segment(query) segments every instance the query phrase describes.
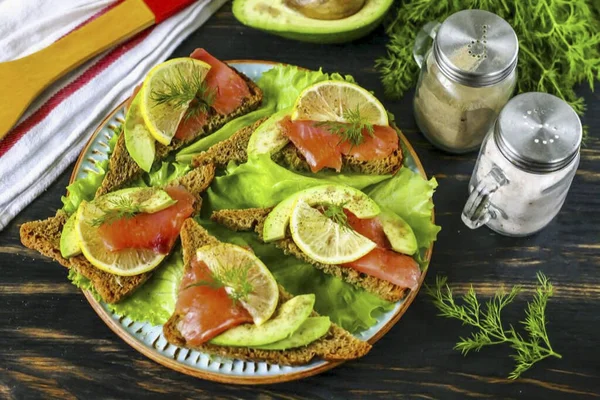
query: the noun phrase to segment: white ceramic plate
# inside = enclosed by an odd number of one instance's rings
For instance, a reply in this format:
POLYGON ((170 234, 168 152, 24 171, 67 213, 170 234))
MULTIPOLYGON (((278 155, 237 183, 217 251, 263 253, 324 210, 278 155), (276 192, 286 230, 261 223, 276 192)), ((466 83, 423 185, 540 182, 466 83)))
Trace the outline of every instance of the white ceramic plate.
MULTIPOLYGON (((219 358, 197 351, 178 347, 167 342, 162 333, 162 326, 156 326, 143 322, 135 322, 126 316, 119 316, 110 311, 105 303, 96 301, 89 292, 84 292, 89 302, 98 314, 110 328, 134 348, 154 360, 172 369, 201 378, 227 383, 254 384, 282 382, 310 376, 334 367, 341 363, 317 360, 303 366, 283 366, 258 362, 249 362, 219 358)), ((122 123, 125 117, 123 107, 119 106, 101 123, 80 155, 70 181, 83 177, 90 171, 96 171, 95 164, 107 159, 108 142, 114 133, 113 128, 122 123)), ((416 295, 417 291, 413 291, 403 300, 397 303, 394 309, 380 316, 376 325, 355 335, 360 339, 368 341, 372 344, 385 334, 400 318, 416 295)), ((262 61, 244 61, 229 61, 228 63, 255 81, 266 71, 273 67, 274 63, 262 61)), ((401 137, 406 150, 405 156, 408 167, 426 177, 422 166, 416 154, 404 136, 401 137)), ((430 258, 432 248, 427 251, 426 259, 430 258)), ((426 275, 423 272, 420 284, 426 275)))

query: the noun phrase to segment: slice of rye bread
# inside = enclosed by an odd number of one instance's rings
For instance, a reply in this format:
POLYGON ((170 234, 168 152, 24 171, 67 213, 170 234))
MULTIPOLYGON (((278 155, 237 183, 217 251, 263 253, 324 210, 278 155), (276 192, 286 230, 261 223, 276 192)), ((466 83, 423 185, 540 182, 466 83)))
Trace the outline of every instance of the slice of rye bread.
MULTIPOLYGON (((364 289, 388 301, 395 302, 402 299, 408 293, 409 289, 401 287, 387 281, 362 273, 351 268, 338 265, 333 265, 323 264, 316 261, 305 255, 290 237, 272 242, 278 247, 283 250, 285 254, 290 254, 301 260, 311 264, 326 273, 339 278, 353 285, 364 289)), ((252 209, 232 210, 221 210, 213 212, 211 219, 221 224, 234 231, 246 231, 254 229, 262 240, 262 235, 264 222, 268 214, 272 208, 250 208, 252 209)))
MULTIPOLYGON (((225 141, 214 145, 206 151, 201 153, 193 158, 192 165, 196 166, 208 163, 214 163, 220 166, 225 166, 230 161, 235 161, 239 163, 247 162, 247 147, 252 134, 265 119, 263 119, 250 126, 241 129, 225 141)), ((402 167, 403 157, 402 149, 399 147, 386 157, 368 161, 361 161, 351 156, 342 155, 342 165, 341 172, 349 172, 376 175, 394 174, 402 167)), ((293 170, 311 172, 310 167, 305 158, 294 144, 290 142, 285 147, 271 155, 272 160, 280 165, 293 170)))
POLYGON ((208 150, 201 153, 192 159, 192 166, 195 167, 208 164, 214 164, 220 166, 226 166, 230 160, 241 164, 247 162, 247 148, 249 140, 252 134, 268 117, 266 117, 257 121, 253 124, 239 130, 229 138, 213 145, 208 150))
MULTIPOLYGON (((204 127, 199 130, 195 135, 185 140, 173 139, 170 145, 166 146, 160 143, 156 142, 156 150, 155 161, 164 159, 168 154, 201 137, 211 134, 233 119, 248 113, 258 108, 262 101, 263 94, 260 88, 251 80, 243 74, 232 68, 235 71, 244 79, 248 86, 251 96, 243 101, 242 105, 228 115, 221 115, 212 110, 204 127)), ((144 172, 132 158, 129 154, 126 148, 124 135, 120 135, 110 158, 106 176, 96 193, 96 197, 123 187, 125 184, 138 177, 144 172)))
MULTIPOLYGON (((326 335, 306 346, 287 350, 263 350, 231 346, 220 346, 207 343, 197 346, 188 346, 177 327, 181 315, 174 313, 163 327, 163 333, 169 342, 178 346, 196 349, 213 355, 250 361, 263 361, 283 365, 301 365, 309 362, 316 357, 331 361, 337 361, 353 359, 363 356, 371 349, 371 345, 354 337, 350 333, 333 323, 326 335)), ((180 234, 182 243, 183 252, 184 268, 189 268, 191 260, 195 255, 196 249, 202 246, 220 243, 192 219, 188 219, 184 223, 180 234)), ((279 305, 293 297, 280 286, 279 305)), ((313 312, 312 316, 317 316, 317 312, 313 312)))
MULTIPOLYGON (((55 216, 45 220, 28 222, 22 225, 20 229, 20 235, 23 245, 57 261, 63 266, 73 269, 90 280, 95 289, 103 300, 108 303, 115 303, 121 300, 133 292, 151 276, 151 272, 133 276, 119 276, 105 272, 95 267, 81 254, 67 259, 62 256, 60 250, 60 239, 63 227, 69 217, 64 211, 58 210, 55 216)), ((170 183, 169 186, 182 185, 196 197, 196 212, 200 209, 202 200, 200 194, 211 184, 215 169, 213 165, 208 165, 191 171, 184 176, 170 183)))

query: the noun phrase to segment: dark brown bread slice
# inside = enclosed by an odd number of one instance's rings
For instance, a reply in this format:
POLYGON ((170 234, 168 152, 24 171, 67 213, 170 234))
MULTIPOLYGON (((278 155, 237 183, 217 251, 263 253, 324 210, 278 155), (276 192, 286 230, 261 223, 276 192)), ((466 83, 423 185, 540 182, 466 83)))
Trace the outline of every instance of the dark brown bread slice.
POLYGON ((96 268, 82 255, 75 256, 68 259, 63 258, 60 251, 60 238, 63 227, 68 217, 64 211, 59 210, 54 217, 39 221, 34 221, 23 224, 20 229, 20 235, 23 245, 57 261, 64 266, 74 270, 89 279, 98 293, 105 302, 112 303, 118 302, 142 284, 150 277, 150 273, 127 277, 110 274, 96 268))
MULTIPOLYGON (((192 165, 197 166, 211 161, 219 166, 225 166, 231 160, 242 163, 247 161, 247 155, 246 151, 251 135, 266 118, 248 127, 242 128, 228 139, 213 146, 208 150, 195 157, 192 161, 192 165)), ((369 161, 361 161, 351 156, 342 156, 342 165, 341 172, 348 172, 375 175, 394 174, 402 167, 403 157, 402 149, 400 147, 387 157, 369 161)), ((309 165, 304 157, 294 144, 290 142, 282 149, 271 156, 272 160, 280 165, 292 170, 310 172, 311 170, 309 165)))
MULTIPOLYGON (((151 276, 151 272, 128 277, 114 275, 100 270, 92 265, 82 254, 68 259, 63 258, 60 251, 60 239, 63 227, 68 217, 65 212, 59 210, 54 217, 40 221, 34 221, 23 224, 20 229, 21 242, 27 247, 35 250, 57 261, 62 265, 68 268, 72 268, 90 280, 95 289, 104 301, 108 303, 115 303, 121 300, 133 292, 151 276)), ((206 165, 189 172, 184 176, 172 182, 168 186, 182 185, 196 197, 196 212, 200 209, 202 200, 200 195, 210 184, 214 176, 214 165, 206 165)))
MULTIPOLYGON (((408 289, 393 284, 389 282, 357 271, 351 268, 335 265, 329 265, 320 263, 308 257, 302 252, 291 238, 285 238, 274 242, 277 247, 283 250, 285 254, 289 254, 312 265, 326 273, 337 277, 353 285, 364 289, 386 300, 393 302, 400 300, 408 293, 408 289)), ((232 230, 238 231, 241 230, 245 231, 254 229, 262 240, 262 234, 264 221, 271 209, 267 208, 251 208, 253 209, 233 210, 221 210, 213 212, 211 219, 223 225, 232 230)))
MULTIPOLYGON (((315 356, 326 360, 335 361, 354 359, 363 356, 371 349, 371 345, 356 338, 340 327, 332 323, 331 328, 325 336, 305 346, 299 348, 286 350, 262 350, 230 346, 219 346, 208 343, 198 346, 187 346, 186 341, 181 335, 177 327, 181 315, 174 314, 163 327, 163 333, 169 342, 176 345, 195 349, 212 354, 224 357, 252 361, 262 361, 284 365, 299 365, 309 363, 315 356)), ((197 248, 206 245, 219 242, 190 218, 184 222, 181 232, 181 237, 183 252, 184 268, 188 268, 197 248)), ((280 286, 280 304, 293 297, 280 286)))
POLYGON ((244 164, 247 160, 247 148, 249 140, 252 134, 267 118, 263 118, 250 125, 239 130, 229 138, 212 146, 206 151, 201 153, 193 158, 191 165, 195 167, 209 163, 213 163, 220 166, 225 166, 229 161, 233 161, 244 164))
MULTIPOLYGON (((185 140, 181 140, 174 138, 171 144, 166 146, 156 142, 156 150, 155 161, 163 159, 170 153, 195 140, 203 136, 209 135, 219 129, 229 121, 256 109, 262 103, 262 91, 256 84, 239 71, 238 73, 246 82, 250 91, 251 97, 245 99, 241 106, 230 114, 226 115, 217 114, 214 110, 207 120, 206 125, 191 137, 185 140)), ((101 185, 96 192, 96 197, 123 187, 127 183, 142 175, 143 171, 131 157, 126 149, 124 135, 120 135, 114 149, 109 161, 108 171, 101 185)))

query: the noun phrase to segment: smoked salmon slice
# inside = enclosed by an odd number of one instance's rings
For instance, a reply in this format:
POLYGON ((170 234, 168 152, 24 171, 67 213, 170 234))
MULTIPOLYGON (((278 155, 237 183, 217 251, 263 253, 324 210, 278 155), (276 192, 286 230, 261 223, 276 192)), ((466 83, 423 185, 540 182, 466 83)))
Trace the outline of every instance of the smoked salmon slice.
POLYGON ((367 161, 384 158, 390 155, 393 151, 397 150, 399 141, 397 132, 393 128, 386 126, 374 125, 374 131, 372 136, 366 132, 363 132, 363 136, 364 140, 361 144, 352 146, 352 144, 347 141, 342 143, 340 147, 342 154, 351 156, 361 161, 367 161))
POLYGON ((200 131, 204 126, 208 118, 208 114, 203 112, 199 112, 192 116, 186 118, 186 116, 183 117, 178 126, 176 133, 174 137, 181 140, 184 140, 194 136, 194 134, 200 131))
POLYGON ((332 168, 339 172, 342 166, 342 155, 350 156, 362 161, 368 161, 387 157, 398 148, 398 136, 395 130, 388 126, 374 125, 373 136, 364 129, 363 134, 363 141, 358 145, 353 145, 339 136, 330 132, 325 126, 317 126, 318 122, 306 120, 292 121, 288 116, 279 122, 283 132, 303 155, 307 161, 312 172, 317 172, 324 168, 332 168))
POLYGON ((218 113, 225 115, 230 113, 240 106, 245 98, 250 97, 250 92, 247 84, 239 75, 228 66, 208 53, 204 48, 194 50, 190 57, 206 62, 211 68, 206 77, 205 80, 209 89, 213 90, 215 94, 215 100, 212 106, 218 113))
POLYGON ((183 186, 166 188, 165 190, 177 203, 163 210, 153 213, 141 213, 131 217, 126 217, 102 224, 99 228, 99 233, 107 247, 112 251, 136 248, 151 249, 161 254, 168 254, 179 235, 182 224, 194 211, 194 197, 183 186))
POLYGON ((182 316, 177 326, 181 334, 189 345, 200 345, 225 331, 243 323, 249 323, 253 321, 250 315, 240 303, 234 303, 223 287, 217 288, 210 283, 214 281, 208 268, 204 262, 193 259, 190 266, 183 276, 175 309, 175 313, 182 316), (200 286, 189 286, 202 281, 200 286))
POLYGON ((344 210, 348 218, 348 223, 355 231, 372 240, 377 244, 376 248, 358 260, 343 265, 374 277, 387 281, 404 288, 417 289, 421 273, 418 263, 410 256, 398 253, 392 250, 381 224, 377 218, 365 219, 359 219, 350 212, 346 210, 344 210))
POLYGON ((280 123, 284 133, 302 154, 308 162, 312 172, 317 172, 326 167, 332 168, 339 172, 342 166, 342 161, 341 154, 337 147, 340 142, 339 136, 333 135, 323 128, 315 127, 315 121, 291 121, 290 117, 285 117, 280 123))
MULTIPOLYGON (((205 62, 211 66, 210 70, 207 74, 204 81, 209 89, 215 96, 212 108, 218 113, 224 115, 229 114, 241 106, 244 100, 250 96, 250 92, 247 84, 239 75, 224 63, 220 61, 211 55, 204 49, 197 49, 189 56, 205 62)), ((208 113, 199 113, 194 116, 189 118, 182 118, 174 138, 184 140, 192 136, 200 130, 205 124, 208 118, 208 113)))

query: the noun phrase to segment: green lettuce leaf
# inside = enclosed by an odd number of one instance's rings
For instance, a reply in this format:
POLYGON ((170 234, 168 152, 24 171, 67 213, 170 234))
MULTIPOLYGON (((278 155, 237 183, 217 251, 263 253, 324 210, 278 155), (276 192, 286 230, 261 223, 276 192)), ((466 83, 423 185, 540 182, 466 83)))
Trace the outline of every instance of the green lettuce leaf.
POLYGON ((191 170, 190 165, 176 162, 169 162, 163 161, 159 167, 149 173, 145 174, 144 181, 148 183, 146 184, 151 187, 164 186, 171 181, 184 175, 191 170))
POLYGON ((354 78, 349 75, 343 76, 337 73, 329 74, 325 73, 320 69, 316 71, 301 69, 295 66, 283 65, 278 65, 266 72, 258 79, 257 84, 263 91, 264 98, 266 99, 266 105, 270 105, 274 102, 275 112, 293 106, 299 94, 307 87, 319 82, 329 80, 333 80, 355 82, 354 78))
POLYGON ((256 154, 249 157, 248 163, 239 165, 230 163, 224 176, 216 177, 208 191, 206 211, 203 215, 214 210, 231 208, 235 209, 257 207, 268 207, 276 204, 296 192, 314 186, 329 183, 343 184, 360 189, 376 184, 390 178, 390 175, 370 175, 354 174, 350 175, 324 172, 320 172, 316 174, 303 174, 291 171, 273 162, 268 154, 256 154))
POLYGON ((393 178, 372 187, 365 191, 369 196, 380 204, 390 209, 405 220, 409 224, 413 230, 420 248, 428 248, 436 239, 437 233, 442 229, 431 221, 434 206, 432 200, 433 193, 438 184, 434 177, 428 181, 424 179, 418 174, 407 168, 402 168, 393 178))
POLYGON ((181 249, 177 249, 156 269, 148 281, 131 295, 118 303, 114 304, 108 304, 109 308, 118 315, 125 315, 135 321, 146 321, 154 325, 159 325, 163 324, 167 321, 174 311, 180 282, 183 274, 183 262, 181 249))
POLYGON ((263 92, 263 101, 260 107, 256 110, 231 121, 212 134, 184 148, 177 153, 176 160, 183 163, 190 163, 193 157, 197 154, 208 149, 213 145, 228 138, 240 129, 250 125, 262 118, 267 117, 280 110, 291 107, 302 90, 311 85, 326 80, 342 80, 354 82, 353 78, 349 75, 343 76, 337 73, 329 74, 318 71, 303 70, 295 66, 283 65, 278 65, 266 72, 258 79, 257 84, 263 92))
POLYGON ((267 265, 277 281, 289 292, 295 295, 310 293, 314 293, 316 297, 315 309, 321 314, 329 316, 332 321, 352 332, 365 330, 377 322, 376 318, 382 313, 393 308, 394 304, 381 299, 374 295, 366 292, 330 275, 325 274, 311 265, 301 261, 290 255, 286 255, 279 249, 272 244, 262 243, 254 232, 233 232, 222 226, 208 220, 199 220, 200 224, 219 240, 243 246, 250 246, 258 257, 267 265))
POLYGON ((101 301, 101 298, 94 288, 90 280, 85 277, 77 272, 73 269, 69 269, 68 275, 68 279, 70 280, 72 284, 83 290, 89 290, 97 301, 101 301))

